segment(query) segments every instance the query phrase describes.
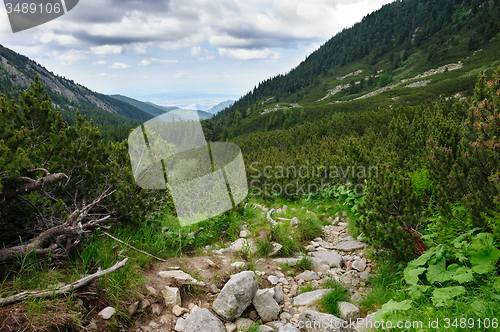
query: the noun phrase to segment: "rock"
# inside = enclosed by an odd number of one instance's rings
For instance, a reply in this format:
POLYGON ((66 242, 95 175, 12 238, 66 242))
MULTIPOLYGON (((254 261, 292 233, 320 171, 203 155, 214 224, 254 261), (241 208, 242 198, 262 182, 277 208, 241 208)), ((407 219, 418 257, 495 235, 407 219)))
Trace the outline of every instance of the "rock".
POLYGON ((364 281, 367 281, 371 276, 371 274, 366 271, 364 271, 360 273, 360 279, 364 281))
POLYGON ((172 313, 176 316, 178 317, 187 312, 189 312, 189 310, 185 308, 180 307, 179 305, 175 305, 172 310, 172 313))
POLYGON ((295 266, 297 263, 302 257, 298 258, 275 258, 274 261, 279 264, 281 263, 290 265, 291 266, 295 266))
POLYGON ((355 241, 355 240, 352 236, 348 236, 346 237, 341 239, 340 242, 351 241, 355 241))
POLYGON ((305 271, 294 278, 299 279, 307 281, 314 280, 318 280, 321 278, 313 271, 311 271, 307 270, 309 271, 305 271))
POLYGON ((319 247, 321 245, 319 243, 314 241, 310 241, 310 245, 311 245, 315 248, 319 247))
POLYGON ((128 311, 128 316, 129 318, 133 316, 137 309, 139 304, 139 301, 137 301, 135 302, 129 306, 128 311))
POLYGON ((285 325, 280 327, 277 332, 300 332, 293 324, 289 323, 285 325))
POLYGON ((297 217, 293 217, 291 221, 290 222, 290 227, 292 227, 298 224, 299 223, 299 219, 297 217))
POLYGON ((350 297, 350 301, 356 303, 360 302, 363 298, 361 294, 359 293, 355 293, 350 297))
POLYGON ((185 328, 182 332, 197 332, 201 331, 208 332, 227 332, 225 327, 220 320, 207 309, 199 309, 190 314, 186 320, 186 324, 185 328))
POLYGON ((165 324, 166 324, 174 320, 174 316, 170 314, 165 314, 160 317, 160 323, 165 324))
POLYGON ((154 288, 150 286, 146 286, 146 288, 150 294, 151 295, 155 295, 157 294, 157 290, 154 288))
POLYGON ((183 332, 186 328, 186 320, 183 318, 179 318, 176 323, 174 330, 178 332, 183 332))
POLYGON ((246 238, 249 234, 249 232, 245 230, 240 231, 240 235, 239 233, 240 238, 246 238))
POLYGON ((374 319, 373 319, 376 312, 375 312, 368 315, 364 318, 358 321, 356 326, 356 330, 361 331, 365 329, 369 329, 375 325, 374 323, 374 319))
POLYGON ((304 248, 309 252, 313 252, 317 250, 316 249, 313 245, 309 245, 304 248))
POLYGON ((340 221, 340 217, 336 216, 334 220, 332 221, 332 225, 337 226, 340 221))
POLYGON ((358 259, 353 262, 352 267, 360 272, 363 272, 365 270, 366 266, 366 258, 361 258, 363 259, 358 259))
POLYGON ((150 306, 151 303, 150 302, 148 299, 143 299, 141 302, 141 309, 143 309, 143 310, 150 306))
POLYGON ((98 326, 97 327, 97 323, 95 319, 92 319, 89 324, 88 326, 87 324, 86 330, 97 330, 98 326))
POLYGON ((244 248, 250 248, 251 253, 256 251, 256 249, 252 241, 243 238, 239 238, 231 244, 229 248, 224 249, 224 252, 239 252, 244 250, 244 248))
POLYGON ((162 312, 160 305, 156 303, 152 305, 151 308, 152 313, 158 315, 158 316, 161 315, 161 310, 162 312))
POLYGON ((278 283, 279 279, 278 277, 271 275, 266 278, 269 280, 272 285, 276 285, 278 283))
POLYGON ((238 262, 235 262, 231 264, 230 265, 237 268, 241 268, 245 267, 246 263, 245 262, 241 262, 237 261, 238 262))
POLYGON ((215 294, 219 293, 220 291, 215 284, 211 284, 210 287, 211 292, 215 294))
POLYGON ((229 323, 225 325, 226 331, 227 332, 236 332, 237 330, 237 326, 233 323, 229 323))
POLYGON ((209 265, 211 267, 216 267, 217 265, 211 260, 207 258, 204 258, 203 261, 209 265))
POLYGON ((180 292, 178 288, 174 287, 165 286, 163 290, 161 290, 165 303, 166 307, 168 308, 172 308, 176 305, 182 306, 180 292))
POLYGON ((189 285, 187 284, 192 284, 200 286, 205 286, 205 282, 199 281, 195 279, 188 274, 182 271, 178 270, 173 270, 171 271, 161 271, 157 274, 159 275, 163 278, 170 279, 168 278, 175 279, 178 283, 189 285))
POLYGON ((364 248, 366 245, 356 240, 352 240, 354 241, 343 241, 338 244, 335 247, 334 245, 334 249, 339 250, 347 251, 351 251, 364 248))
POLYGON ((258 290, 252 301, 253 304, 256 310, 263 322, 267 322, 272 321, 277 319, 280 312, 280 307, 274 298, 274 293, 267 290, 258 290))
POLYGON ((356 323, 357 319, 360 317, 360 313, 359 308, 352 304, 348 302, 344 302, 340 301, 339 303, 338 301, 339 310, 339 314, 340 318, 350 323, 356 323))
POLYGON ((299 325, 304 331, 313 332, 337 332, 352 331, 352 328, 344 327, 348 325, 348 323, 337 317, 333 315, 318 312, 309 310, 301 313, 299 317, 299 325))
POLYGON ((254 310, 252 310, 249 314, 249 318, 253 320, 257 318, 258 316, 257 312, 254 310))
POLYGON ((265 325, 259 325, 258 327, 258 331, 261 332, 277 332, 272 327, 265 325))
POLYGON ((258 290, 258 284, 254 272, 250 271, 243 271, 231 277, 213 303, 213 310, 218 314, 228 320, 232 320, 235 318, 239 317, 248 306, 258 290))
POLYGON ((102 317, 103 319, 108 320, 115 314, 116 310, 112 307, 106 307, 98 313, 98 316, 102 317))
POLYGON ((284 294, 282 288, 282 286, 277 286, 273 288, 274 292, 274 298, 275 300, 278 304, 283 302, 284 298, 284 294))
POLYGON ((237 326, 238 331, 245 330, 249 329, 253 323, 254 322, 250 319, 244 318, 238 318, 235 322, 236 328, 237 326))
POLYGON ((330 289, 320 289, 313 291, 307 292, 300 294, 294 298, 293 297, 293 302, 292 302, 294 306, 307 306, 313 304, 318 300, 322 298, 325 294, 331 291, 330 289))
POLYGON ((316 265, 320 265, 325 264, 330 266, 341 267, 343 266, 343 260, 342 256, 337 253, 333 252, 323 251, 316 251, 318 252, 314 252, 310 255, 314 256, 313 261, 316 265))
POLYGON ((148 326, 154 329, 159 327, 160 325, 153 321, 151 321, 148 326))
POLYGON ((284 277, 285 275, 280 271, 276 270, 275 272, 274 270, 274 274, 278 277, 281 278, 279 277, 284 277))
POLYGON ((270 257, 277 255, 282 248, 283 246, 281 244, 274 242, 272 244, 271 252, 270 250, 269 256, 272 256, 270 257))

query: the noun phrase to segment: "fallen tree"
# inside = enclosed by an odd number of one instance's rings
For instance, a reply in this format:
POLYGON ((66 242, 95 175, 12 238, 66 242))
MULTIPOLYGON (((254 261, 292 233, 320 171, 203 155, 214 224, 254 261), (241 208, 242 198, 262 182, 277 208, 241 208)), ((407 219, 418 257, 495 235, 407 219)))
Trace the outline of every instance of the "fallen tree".
POLYGON ((126 265, 128 258, 125 259, 117 263, 113 266, 103 271, 99 268, 97 272, 93 274, 80 279, 68 285, 54 289, 50 289, 35 291, 27 291, 14 295, 4 298, 0 298, 0 306, 4 306, 8 305, 28 299, 34 298, 55 297, 63 294, 67 294, 75 290, 83 287, 89 284, 93 281, 117 270, 122 267, 126 265))

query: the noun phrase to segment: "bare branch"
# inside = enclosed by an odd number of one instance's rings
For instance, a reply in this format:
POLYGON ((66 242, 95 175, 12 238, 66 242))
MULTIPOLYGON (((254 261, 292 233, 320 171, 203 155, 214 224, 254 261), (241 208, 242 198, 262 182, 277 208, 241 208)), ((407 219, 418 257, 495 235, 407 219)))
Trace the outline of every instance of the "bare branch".
MULTIPOLYGON (((40 187, 45 185, 54 183, 68 177, 63 173, 55 173, 57 174, 52 174, 44 177, 37 180, 32 180, 28 183, 24 184, 17 188, 4 188, 2 194, 4 196, 9 196, 22 195, 34 190, 40 187)), ((22 178, 26 180, 29 178, 22 178)))
POLYGON ((116 241, 125 245, 134 250, 156 259, 160 261, 165 262, 166 260, 159 258, 148 253, 144 251, 138 249, 120 240, 106 232, 104 232, 102 233, 116 241))
POLYGON ((117 263, 113 266, 103 271, 100 270, 93 274, 80 279, 66 286, 54 289, 49 289, 37 291, 28 291, 24 292, 5 298, 0 298, 0 306, 9 305, 21 301, 25 299, 32 298, 53 297, 64 294, 69 293, 75 290, 83 287, 95 280, 102 277, 107 274, 113 272, 126 265, 128 258, 125 259, 117 263))

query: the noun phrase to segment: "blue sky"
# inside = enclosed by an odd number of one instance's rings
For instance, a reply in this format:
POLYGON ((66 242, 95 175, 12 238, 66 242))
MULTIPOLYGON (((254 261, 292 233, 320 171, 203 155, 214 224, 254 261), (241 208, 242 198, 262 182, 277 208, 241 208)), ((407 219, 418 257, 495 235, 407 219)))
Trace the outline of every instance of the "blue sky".
POLYGON ((79 4, 64 16, 32 29, 12 34, 4 6, 0 8, 0 44, 33 59, 53 72, 70 79, 100 93, 125 95, 142 100, 155 102, 162 105, 176 105, 183 106, 196 104, 204 109, 228 99, 238 99, 261 81, 281 73, 285 73, 299 64, 304 58, 338 32, 360 21, 365 15, 378 9, 384 4, 391 2, 386 0, 273 0, 148 0, 80 0, 79 4))

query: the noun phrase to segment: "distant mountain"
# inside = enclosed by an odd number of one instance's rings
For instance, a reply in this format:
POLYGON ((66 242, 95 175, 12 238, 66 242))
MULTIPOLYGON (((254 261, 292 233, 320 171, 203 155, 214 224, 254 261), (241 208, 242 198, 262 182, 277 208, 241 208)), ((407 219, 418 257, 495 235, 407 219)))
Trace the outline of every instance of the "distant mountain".
MULTIPOLYGON (((168 107, 157 105, 151 102, 144 102, 128 97, 120 95, 109 95, 111 97, 129 104, 153 116, 158 116, 175 109, 180 108, 175 106, 168 107)), ((198 110, 198 115, 201 120, 209 119, 214 115, 204 111, 198 110)))
POLYGON ((213 107, 206 111, 207 112, 215 115, 216 114, 224 109, 233 105, 235 101, 233 100, 228 100, 223 102, 222 102, 213 107))
MULTIPOLYGON (((69 112, 74 112, 77 108, 83 113, 92 113, 99 117, 98 113, 105 111, 102 116, 110 118, 104 113, 111 113, 125 118, 143 121, 149 120, 152 116, 129 104, 102 94, 93 91, 73 81, 60 76, 48 70, 34 61, 28 58, 0 45, 0 92, 10 97, 17 98, 19 90, 29 87, 36 73, 39 76, 40 80, 45 87, 55 106, 69 112)), ((114 123, 124 122, 124 119, 115 118, 114 123)))
POLYGON ((129 104, 155 117, 165 113, 167 111, 166 110, 152 103, 147 102, 143 102, 132 98, 116 94, 118 95, 110 95, 110 98, 111 97, 129 104))

